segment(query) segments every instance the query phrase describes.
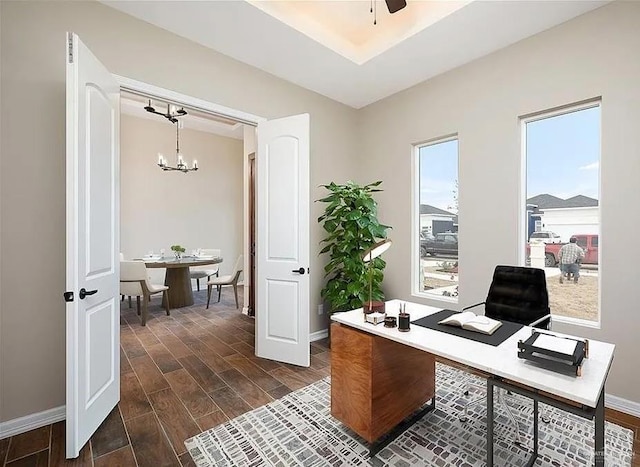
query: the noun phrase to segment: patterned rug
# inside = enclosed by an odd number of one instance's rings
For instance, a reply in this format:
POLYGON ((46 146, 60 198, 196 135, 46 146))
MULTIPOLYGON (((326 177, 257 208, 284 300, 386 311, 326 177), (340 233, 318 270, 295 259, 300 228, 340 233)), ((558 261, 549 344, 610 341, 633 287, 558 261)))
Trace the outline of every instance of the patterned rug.
MULTIPOLYGON (((461 423, 458 418, 465 399, 461 391, 466 382, 482 385, 482 379, 438 363, 436 373, 437 402, 435 410, 427 414, 370 460, 365 442, 330 415, 330 379, 326 378, 187 440, 185 444, 197 466, 241 466, 245 467, 272 466, 449 466, 464 467, 485 465, 486 456, 486 410, 483 403, 474 406, 466 423, 461 423)), ((540 423, 539 456, 536 465, 571 467, 593 465, 593 422, 542 404, 539 408, 552 419, 549 424, 540 423)), ((513 442, 515 430, 503 409, 496 405, 496 414, 494 458, 496 465, 523 466, 528 453, 513 442)), ((605 434, 606 467, 631 466, 633 432, 606 421, 605 434)), ((527 445, 531 447, 533 403, 515 394, 508 399, 527 445)), ((479 389, 472 389, 469 398, 481 397, 484 393, 479 389)))

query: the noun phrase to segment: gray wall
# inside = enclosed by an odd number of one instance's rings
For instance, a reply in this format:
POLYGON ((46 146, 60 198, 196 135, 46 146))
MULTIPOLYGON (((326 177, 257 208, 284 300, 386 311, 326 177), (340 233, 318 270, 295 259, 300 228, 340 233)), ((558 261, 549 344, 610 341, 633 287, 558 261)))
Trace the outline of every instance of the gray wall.
POLYGON ((614 343, 618 346, 606 392, 640 403, 640 374, 637 363, 640 346, 638 338, 638 304, 640 300, 640 252, 635 237, 640 230, 640 211, 637 207, 640 162, 640 2, 616 2, 369 106, 361 111, 363 167, 369 168, 363 175, 364 180, 383 179, 385 192, 381 194, 380 215, 383 222, 393 226, 394 246, 384 255, 388 265, 384 279, 389 296, 435 304, 411 296, 411 144, 458 132, 459 136, 460 291, 459 306, 465 306, 485 299, 495 264, 517 264, 522 247, 518 239, 522 190, 519 116, 596 97, 602 96, 601 221, 601 330, 557 324, 554 329, 614 343))
MULTIPOLYGON (((65 401, 65 307, 62 299, 65 283, 65 59, 66 31, 76 32, 93 52, 114 73, 268 118, 273 118, 308 112, 311 119, 310 199, 315 200, 323 194, 318 185, 329 181, 344 182, 354 170, 354 156, 359 149, 355 135, 357 111, 345 106, 95 2, 23 2, 1 1, 0 6, 1 17, 2 119, 0 209, 3 228, 0 242, 2 287, 0 302, 0 422, 63 405, 65 401)), ((319 317, 315 311, 322 282, 322 263, 317 257, 322 232, 315 221, 321 210, 319 203, 311 203, 311 296, 310 327, 312 332, 326 328, 325 317, 319 317)))

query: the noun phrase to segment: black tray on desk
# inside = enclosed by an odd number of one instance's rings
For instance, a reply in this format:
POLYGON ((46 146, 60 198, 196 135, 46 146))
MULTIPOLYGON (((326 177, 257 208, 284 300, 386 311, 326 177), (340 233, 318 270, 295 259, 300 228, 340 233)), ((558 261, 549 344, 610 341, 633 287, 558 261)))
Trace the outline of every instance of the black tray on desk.
POLYGON ((588 357, 588 340, 584 340, 561 337, 551 334, 538 331, 534 329, 531 336, 524 341, 518 341, 518 357, 535 363, 544 368, 554 371, 572 376, 581 376, 582 361, 588 357), (575 351, 571 354, 567 354, 539 347, 536 346, 536 340, 541 335, 549 335, 553 337, 567 339, 576 342, 575 351))

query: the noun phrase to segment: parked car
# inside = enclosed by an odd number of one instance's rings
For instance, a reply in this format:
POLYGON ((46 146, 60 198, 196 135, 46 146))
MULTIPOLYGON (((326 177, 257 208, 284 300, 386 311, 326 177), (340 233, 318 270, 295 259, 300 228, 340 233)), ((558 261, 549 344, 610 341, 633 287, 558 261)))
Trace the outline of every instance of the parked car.
MULTIPOLYGON (((585 251, 585 256, 582 262, 584 264, 598 264, 598 250, 599 236, 596 234, 576 234, 571 236, 577 238, 577 244, 585 251)), ((545 244, 545 267, 555 267, 559 261, 559 254, 560 248, 567 242, 563 243, 545 244)), ((526 254, 528 259, 530 250, 529 245, 527 245, 526 254)))
POLYGON ((438 233, 432 238, 421 238, 420 250, 421 252, 421 257, 428 255, 442 254, 447 255, 458 255, 458 233, 445 232, 447 233, 438 233))
POLYGON ((434 236, 430 233, 421 230, 420 235, 420 257, 423 258, 427 256, 426 243, 434 239, 434 236))
POLYGON ((551 244, 562 243, 561 237, 555 233, 550 231, 536 231, 531 234, 529 240, 530 243, 540 243, 551 244))

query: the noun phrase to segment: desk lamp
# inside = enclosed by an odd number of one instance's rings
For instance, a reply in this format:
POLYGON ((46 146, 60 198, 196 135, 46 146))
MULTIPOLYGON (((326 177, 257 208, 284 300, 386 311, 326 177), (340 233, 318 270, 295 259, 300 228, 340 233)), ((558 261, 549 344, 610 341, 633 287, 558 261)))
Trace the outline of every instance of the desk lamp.
POLYGON ((374 259, 381 255, 391 246, 392 242, 390 239, 385 239, 374 244, 364 252, 362 257, 364 262, 368 263, 369 281, 369 298, 368 302, 364 304, 363 309, 365 313, 371 313, 375 311, 379 311, 384 312, 384 302, 372 301, 372 264, 374 259))

